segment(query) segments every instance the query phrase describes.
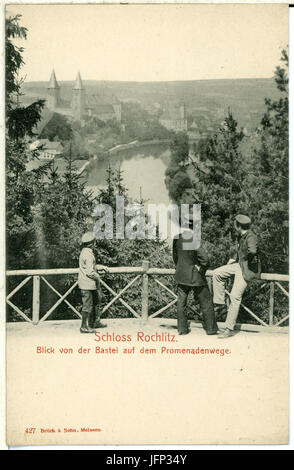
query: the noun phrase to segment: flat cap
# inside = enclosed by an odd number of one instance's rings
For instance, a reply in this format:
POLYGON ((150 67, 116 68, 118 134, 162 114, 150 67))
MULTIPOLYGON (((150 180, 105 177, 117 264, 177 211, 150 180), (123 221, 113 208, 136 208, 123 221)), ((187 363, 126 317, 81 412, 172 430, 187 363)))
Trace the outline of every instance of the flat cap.
POLYGON ((247 216, 242 214, 238 214, 235 219, 238 223, 246 225, 250 225, 251 223, 251 219, 247 216))
POLYGON ((84 243, 89 243, 93 241, 95 239, 94 234, 93 232, 88 232, 84 233, 81 239, 81 242, 84 243))

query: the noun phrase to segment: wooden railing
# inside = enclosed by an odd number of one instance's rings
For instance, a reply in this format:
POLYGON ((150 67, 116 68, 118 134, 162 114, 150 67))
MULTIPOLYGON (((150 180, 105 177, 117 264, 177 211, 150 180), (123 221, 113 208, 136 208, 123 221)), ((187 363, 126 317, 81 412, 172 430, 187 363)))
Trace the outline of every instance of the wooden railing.
MULTIPOLYGON (((112 295, 112 299, 104 307, 102 311, 104 313, 116 302, 120 302, 133 316, 145 320, 156 317, 174 305, 177 301, 177 294, 157 278, 161 276, 172 276, 176 273, 174 269, 168 269, 154 268, 150 267, 148 261, 143 261, 142 267, 117 267, 109 268, 109 274, 120 275, 135 275, 135 277, 123 287, 123 289, 116 293, 106 282, 102 275, 101 282, 102 286, 112 295), (149 314, 149 280, 152 275, 154 281, 173 298, 170 302, 151 314, 149 314), (122 298, 126 291, 137 282, 141 280, 141 312, 138 312, 122 298)), ((46 320, 63 301, 71 309, 78 317, 82 317, 80 313, 67 299, 69 295, 77 286, 78 283, 76 279, 69 289, 62 295, 46 278, 46 276, 55 276, 74 275, 78 273, 78 269, 43 269, 6 271, 7 277, 16 276, 26 276, 7 296, 6 300, 7 304, 25 320, 35 325, 46 320), (31 279, 33 284, 32 307, 32 319, 10 300, 22 287, 28 283, 31 279), (42 280, 59 298, 40 319, 40 284, 42 280)), ((246 310, 248 314, 260 324, 269 327, 282 325, 289 318, 289 314, 287 314, 274 323, 275 299, 275 289, 279 289, 281 293, 289 298, 289 293, 281 283, 289 282, 289 275, 263 273, 259 282, 258 291, 269 285, 268 323, 267 323, 248 307, 242 303, 242 307, 246 310)), ((212 271, 206 272, 209 288, 212 289, 212 271)), ((226 291, 228 298, 231 293, 226 291)))

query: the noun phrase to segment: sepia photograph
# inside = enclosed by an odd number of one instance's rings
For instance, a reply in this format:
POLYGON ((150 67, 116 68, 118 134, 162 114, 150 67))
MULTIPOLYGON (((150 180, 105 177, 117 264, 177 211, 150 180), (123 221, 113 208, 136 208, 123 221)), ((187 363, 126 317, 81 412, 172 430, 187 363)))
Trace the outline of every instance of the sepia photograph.
POLYGON ((5 150, 2 161, 5 186, 5 210, 6 381, 6 444, 11 448, 18 446, 91 445, 99 446, 150 445, 285 445, 289 444, 289 158, 288 27, 289 5, 281 3, 256 4, 33 4, 13 3, 5 5, 5 150))

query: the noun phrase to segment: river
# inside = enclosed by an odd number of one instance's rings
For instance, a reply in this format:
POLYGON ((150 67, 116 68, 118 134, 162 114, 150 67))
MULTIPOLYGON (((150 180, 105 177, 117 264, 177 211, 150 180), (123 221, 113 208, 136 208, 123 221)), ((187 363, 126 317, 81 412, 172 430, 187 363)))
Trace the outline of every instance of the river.
POLYGON ((109 163, 113 169, 120 167, 122 172, 124 184, 128 190, 128 194, 131 199, 139 200, 141 190, 142 198, 150 203, 157 204, 161 203, 168 204, 170 202, 167 190, 164 182, 166 169, 170 159, 170 153, 169 146, 166 142, 165 144, 151 144, 126 150, 122 150, 110 155, 103 161, 97 161, 94 165, 90 165, 87 171, 87 181, 86 186, 90 188, 96 195, 100 189, 106 186, 106 173, 109 163))

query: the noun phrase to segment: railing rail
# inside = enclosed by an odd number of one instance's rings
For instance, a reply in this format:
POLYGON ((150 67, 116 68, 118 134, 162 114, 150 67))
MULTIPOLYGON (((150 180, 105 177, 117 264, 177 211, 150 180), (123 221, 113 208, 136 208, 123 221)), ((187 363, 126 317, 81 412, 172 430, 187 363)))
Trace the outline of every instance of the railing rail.
MULTIPOLYGON (((77 281, 75 280, 69 289, 62 295, 48 280, 45 276, 68 275, 74 275, 78 274, 78 268, 58 268, 56 269, 10 270, 6 271, 7 277, 16 276, 26 276, 7 296, 6 299, 7 304, 25 320, 35 325, 46 320, 61 303, 65 302, 70 309, 78 316, 81 317, 80 313, 67 299, 68 295, 77 287, 77 281), (12 303, 11 298, 25 285, 31 280, 33 278, 32 312, 32 320, 18 307, 12 303), (40 286, 42 280, 59 298, 40 319, 40 286)), ((151 268, 148 261, 143 261, 142 266, 136 267, 110 267, 108 273, 111 274, 135 274, 135 278, 128 282, 119 292, 115 292, 102 277, 100 282, 104 288, 110 292, 113 297, 103 308, 103 312, 106 312, 115 302, 119 302, 136 317, 147 321, 148 319, 159 315, 175 304, 177 301, 177 294, 155 277, 153 281, 172 296, 172 300, 155 312, 149 315, 149 280, 151 276, 173 276, 175 273, 175 269, 163 268, 151 268), (142 280, 141 287, 141 313, 137 312, 121 297, 128 289, 139 280, 142 280)), ((269 327, 282 325, 289 317, 289 313, 274 323, 275 297, 275 287, 284 295, 289 297, 289 292, 280 284, 283 282, 289 282, 289 275, 282 274, 262 273, 260 280, 261 285, 258 290, 264 289, 269 283, 269 295, 268 324, 244 304, 240 305, 261 325, 269 327)), ((211 278, 214 271, 207 271, 206 275, 210 288, 212 288, 211 278)), ((227 290, 226 293, 229 298, 230 294, 227 290)))
MULTIPOLYGON (((114 267, 108 268, 110 274, 129 274, 136 273, 141 274, 145 273, 149 275, 175 275, 175 268, 152 268, 148 267, 147 270, 143 265, 140 267, 131 267, 127 266, 123 267, 114 267)), ((10 270, 6 271, 6 276, 20 276, 51 275, 78 274, 79 268, 57 268, 55 269, 44 269, 22 270, 10 270)), ((266 273, 262 273, 260 279, 260 280, 289 282, 289 275, 283 274, 266 273)), ((206 277, 212 277, 213 271, 209 269, 206 273, 206 277)))

